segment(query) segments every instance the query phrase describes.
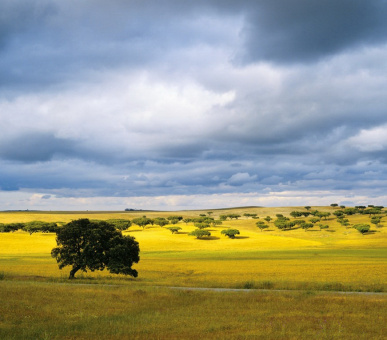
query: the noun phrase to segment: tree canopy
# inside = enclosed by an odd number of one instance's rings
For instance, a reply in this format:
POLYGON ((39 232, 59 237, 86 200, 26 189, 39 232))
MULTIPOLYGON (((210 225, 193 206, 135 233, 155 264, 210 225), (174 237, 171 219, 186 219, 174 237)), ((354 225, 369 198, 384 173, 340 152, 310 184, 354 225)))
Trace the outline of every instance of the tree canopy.
POLYGON ((60 269, 66 266, 72 266, 69 278, 74 278, 75 273, 80 270, 85 272, 89 271, 102 270, 107 268, 111 273, 129 275, 137 278, 138 272, 131 268, 134 263, 138 263, 139 259, 139 244, 132 236, 125 236, 111 224, 104 221, 91 221, 87 219, 78 219, 58 228, 56 237, 57 247, 52 249, 51 254, 57 261, 60 269))

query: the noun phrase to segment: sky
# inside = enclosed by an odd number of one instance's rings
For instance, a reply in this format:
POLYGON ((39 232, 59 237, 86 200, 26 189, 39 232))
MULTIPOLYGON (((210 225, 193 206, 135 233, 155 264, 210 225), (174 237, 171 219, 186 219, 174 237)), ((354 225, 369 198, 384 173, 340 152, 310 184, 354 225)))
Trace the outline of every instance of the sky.
POLYGON ((0 6, 0 210, 100 210, 153 209, 160 210, 205 209, 241 206, 274 206, 387 204, 387 0, 237 0, 158 1, 148 0, 1 0, 0 6))

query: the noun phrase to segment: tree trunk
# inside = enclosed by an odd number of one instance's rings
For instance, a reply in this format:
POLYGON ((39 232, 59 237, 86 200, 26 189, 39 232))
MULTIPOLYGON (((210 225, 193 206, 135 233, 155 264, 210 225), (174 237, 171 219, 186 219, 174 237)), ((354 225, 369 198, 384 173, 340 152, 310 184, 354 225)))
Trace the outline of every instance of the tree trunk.
POLYGON ((69 279, 73 279, 76 277, 74 277, 76 272, 80 269, 80 266, 73 266, 72 270, 70 272, 69 279))

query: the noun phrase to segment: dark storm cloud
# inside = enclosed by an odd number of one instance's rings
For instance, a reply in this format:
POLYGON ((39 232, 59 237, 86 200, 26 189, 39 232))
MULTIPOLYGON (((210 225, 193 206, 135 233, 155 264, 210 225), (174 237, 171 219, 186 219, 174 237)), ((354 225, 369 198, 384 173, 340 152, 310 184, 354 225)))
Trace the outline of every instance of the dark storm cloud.
POLYGON ((71 150, 75 145, 70 141, 55 137, 55 136, 49 133, 28 133, 6 140, 8 141, 0 143, 0 157, 6 160, 18 161, 27 163, 34 162, 42 162, 51 160, 56 155, 71 153, 71 150))
POLYGON ((329 56, 347 49, 387 41, 387 2, 383 0, 366 1, 360 0, 329 0, 321 1, 299 0, 273 0, 271 1, 258 1, 250 6, 252 10, 249 14, 245 32, 247 39, 246 49, 247 53, 247 59, 251 61, 262 60, 284 63, 301 63, 307 61, 314 61, 329 56))
POLYGON ((43 87, 65 81, 73 81, 81 75, 86 78, 90 72, 126 66, 134 68, 159 67, 188 70, 184 60, 175 61, 172 53, 196 46, 231 46, 233 35, 224 28, 214 30, 214 21, 224 22, 235 17, 235 22, 230 21, 229 27, 239 20, 243 20, 240 33, 244 38, 240 50, 234 50, 235 55, 230 57, 236 60, 244 55, 245 62, 267 61, 285 63, 292 62, 315 61, 353 47, 364 46, 386 40, 387 23, 387 3, 381 0, 369 1, 356 0, 326 1, 291 0, 256 1, 200 1, 194 2, 168 1, 115 1, 53 2, 37 1, 6 1, 0 4, 0 86, 5 93, 14 87, 25 90, 43 87))
POLYGON ((289 0, 257 1, 119 1, 37 1, 2 1, 0 6, 0 186, 2 191, 40 192, 39 201, 47 204, 57 197, 104 197, 182 195, 210 195, 236 193, 261 193, 318 190, 359 190, 370 195, 380 195, 386 182, 387 118, 386 114, 387 64, 387 2, 354 0, 328 1, 289 0))

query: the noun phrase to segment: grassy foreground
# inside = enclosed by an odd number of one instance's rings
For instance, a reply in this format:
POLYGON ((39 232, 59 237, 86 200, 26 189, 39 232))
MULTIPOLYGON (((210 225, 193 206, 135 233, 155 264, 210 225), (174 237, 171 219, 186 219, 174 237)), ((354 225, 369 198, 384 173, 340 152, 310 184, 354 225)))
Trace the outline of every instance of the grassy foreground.
MULTIPOLYGON (((329 230, 320 230, 316 227, 306 231, 300 228, 283 231, 276 229, 271 221, 268 229, 261 231, 255 226, 256 220, 244 217, 210 228, 211 238, 199 239, 186 235, 196 227, 180 222, 181 232, 176 234, 155 225, 144 229, 134 226, 124 233, 135 237, 140 245, 140 262, 134 266, 140 276, 134 279, 102 272, 79 274, 74 284, 67 281, 69 269, 59 270, 49 251, 55 246, 55 234, 29 234, 22 231, 0 234, 0 339, 190 339, 200 337, 208 339, 346 339, 350 338, 371 339, 384 339, 386 333, 387 295, 374 293, 367 295, 325 293, 320 291, 339 291, 386 292, 387 274, 387 227, 372 227, 372 232, 364 235, 353 229, 341 226, 331 215, 326 222, 329 226, 329 230), (248 292, 176 291, 154 286, 213 287, 286 289, 303 290, 299 292, 248 292), (225 238, 220 231, 229 227, 240 229, 240 235, 234 239, 225 238)), ((205 211, 176 212, 98 212, 93 213, 27 212, 0 213, 0 223, 25 222, 37 220, 51 222, 68 222, 78 218, 105 219, 120 218, 131 219, 144 215, 153 218, 179 214, 185 217, 196 217, 205 211)), ((294 208, 253 208, 213 211, 213 218, 225 213, 257 213, 261 220, 268 215, 283 214, 287 217, 292 210, 303 210, 294 208)), ((369 222, 369 217, 362 215, 349 216, 351 224, 369 222)), ((317 207, 322 211, 334 212, 332 207, 317 207)))
POLYGON ((306 292, 242 292, 176 291, 165 289, 104 286, 66 285, 55 283, 21 282, 10 282, 2 281, 0 285, 0 339, 198 339, 368 339, 384 339, 387 331, 387 296, 368 295, 364 296, 306 292))

